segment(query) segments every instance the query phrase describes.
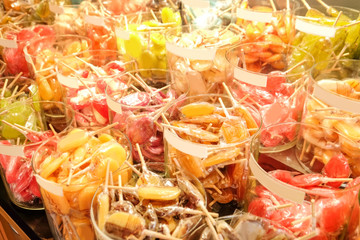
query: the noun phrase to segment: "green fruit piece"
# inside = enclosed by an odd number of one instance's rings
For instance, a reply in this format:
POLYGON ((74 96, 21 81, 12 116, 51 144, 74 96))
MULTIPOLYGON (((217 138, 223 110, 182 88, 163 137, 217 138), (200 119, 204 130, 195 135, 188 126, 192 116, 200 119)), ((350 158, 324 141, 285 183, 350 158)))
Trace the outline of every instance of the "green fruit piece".
POLYGON ((39 112, 41 111, 41 107, 39 102, 36 102, 41 100, 38 89, 37 85, 32 85, 29 87, 30 93, 30 94, 32 97, 34 110, 39 112))
POLYGON ((153 32, 155 33, 151 33, 150 38, 154 46, 154 47, 161 48, 163 49, 165 46, 166 41, 164 36, 163 34, 158 32, 153 32))
POLYGON ((138 33, 130 32, 130 36, 129 40, 125 40, 124 43, 125 50, 127 54, 134 58, 139 58, 143 50, 143 46, 144 47, 142 43, 141 38, 138 33))
MULTIPOLYGON (((8 107, 8 113, 2 119, 6 121, 13 124, 16 123, 20 125, 25 126, 30 116, 33 112, 32 108, 28 105, 21 101, 10 104, 8 107)), ((10 126, 6 125, 5 123, 1 123, 2 125, 2 136, 6 139, 15 139, 19 137, 22 137, 22 134, 10 126)))
POLYGON ((4 109, 5 108, 10 104, 10 101, 7 99, 1 99, 0 102, 0 107, 1 111, 0 109, 1 113, 4 109))

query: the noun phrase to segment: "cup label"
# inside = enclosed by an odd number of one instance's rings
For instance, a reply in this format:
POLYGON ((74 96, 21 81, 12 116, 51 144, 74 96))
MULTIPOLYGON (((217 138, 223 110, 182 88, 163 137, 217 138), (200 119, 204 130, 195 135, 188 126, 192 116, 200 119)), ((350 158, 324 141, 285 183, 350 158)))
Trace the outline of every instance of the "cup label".
POLYGON ((332 27, 324 26, 316 24, 301 20, 302 19, 296 19, 295 26, 296 29, 302 32, 319 36, 325 37, 329 37, 331 38, 335 36, 337 29, 338 28, 332 27))
POLYGON ((192 60, 208 60, 212 61, 215 57, 216 52, 217 50, 216 48, 208 49, 192 49, 180 47, 172 43, 166 43, 166 49, 170 52, 180 57, 188 58, 192 60))
POLYGON ((1 154, 8 155, 8 156, 25 157, 24 150, 24 146, 18 145, 5 145, 1 144, 0 146, 0 150, 1 154))
POLYGON ((60 73, 57 73, 57 80, 63 85, 67 87, 77 89, 79 88, 79 84, 77 79, 75 78, 65 76, 60 73))
POLYGON ((235 68, 234 71, 234 78, 245 83, 255 86, 264 87, 268 86, 267 85, 267 76, 265 75, 254 74, 245 70, 241 68, 235 68))
POLYGON ((49 4, 49 10, 54 13, 57 14, 63 14, 64 12, 64 11, 63 7, 59 6, 55 4, 49 4))
POLYGON ((35 174, 35 176, 36 180, 40 187, 47 191, 55 195, 60 196, 64 196, 63 192, 63 188, 57 183, 50 181, 47 180, 43 178, 37 174, 35 174))
POLYGON ((110 96, 106 95, 106 101, 108 106, 111 110, 116 112, 117 113, 122 114, 122 105, 119 103, 113 100, 110 96))
POLYGON ((182 2, 186 5, 190 7, 197 8, 210 8, 210 1, 208 0, 182 0, 182 2))
POLYGON ((18 48, 17 42, 15 40, 5 39, 0 39, 0 46, 2 46, 6 48, 18 48))
POLYGON ((252 21, 262 22, 266 23, 270 23, 272 19, 272 13, 270 12, 259 12, 245 9, 239 8, 237 8, 237 17, 245 20, 252 21))
POLYGON ((266 171, 261 168, 255 159, 252 154, 250 154, 249 165, 252 172, 256 179, 266 188, 270 191, 279 196, 287 200, 292 201, 299 204, 302 204, 304 200, 305 196, 305 192, 299 190, 270 176, 266 171))
POLYGON ((92 16, 86 15, 84 18, 85 22, 86 22, 93 25, 97 26, 101 26, 105 27, 105 23, 104 18, 97 16, 92 16))
POLYGON ((169 144, 178 150, 184 153, 197 157, 202 158, 206 158, 208 155, 208 149, 200 144, 195 143, 188 141, 182 139, 175 134, 171 132, 168 128, 164 127, 164 137, 169 144))
POLYGON ((313 96, 319 99, 319 100, 332 107, 335 107, 341 110, 343 110, 349 112, 360 114, 360 101, 358 101, 346 98, 326 90, 317 84, 315 84, 313 94, 313 96))
POLYGON ((130 38, 130 33, 128 31, 120 29, 121 28, 116 28, 115 31, 116 36, 121 39, 125 40, 129 40, 130 38))

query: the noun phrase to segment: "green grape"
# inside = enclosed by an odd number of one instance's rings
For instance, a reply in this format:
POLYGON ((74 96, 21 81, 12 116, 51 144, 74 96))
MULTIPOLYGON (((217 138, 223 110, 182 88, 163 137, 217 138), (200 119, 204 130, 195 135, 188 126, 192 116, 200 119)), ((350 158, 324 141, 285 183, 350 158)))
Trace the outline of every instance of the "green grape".
MULTIPOLYGON (((13 103, 8 106, 8 112, 2 119, 6 121, 13 124, 16 123, 20 125, 25 126, 26 123, 29 117, 33 112, 32 108, 24 102, 23 101, 19 101, 13 103)), ((6 139, 14 139, 20 137, 22 137, 22 134, 16 130, 2 122, 2 136, 6 139)))
POLYGON ((130 32, 130 36, 129 40, 125 40, 124 43, 125 50, 127 54, 128 54, 132 57, 137 59, 138 58, 139 58, 144 48, 143 43, 142 45, 142 40, 139 34, 134 32, 130 32))

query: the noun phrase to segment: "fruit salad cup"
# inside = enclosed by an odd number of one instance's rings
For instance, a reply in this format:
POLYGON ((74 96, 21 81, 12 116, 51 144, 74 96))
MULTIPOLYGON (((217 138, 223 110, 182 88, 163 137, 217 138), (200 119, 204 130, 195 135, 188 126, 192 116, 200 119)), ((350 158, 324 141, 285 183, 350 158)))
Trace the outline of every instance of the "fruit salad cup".
MULTIPOLYGON (((172 88, 172 84, 169 83, 172 78, 172 72, 160 69, 150 69, 146 70, 140 70, 130 71, 116 78, 108 83, 106 89, 106 99, 109 110, 110 123, 120 123, 115 127, 127 134, 132 144, 139 143, 146 161, 164 162, 164 149, 162 128, 160 124, 162 121, 161 114, 164 109, 171 105, 172 101, 179 97, 183 99, 184 95, 178 96, 172 88)), ((133 148, 133 157, 135 161, 140 161, 137 150, 133 148)))
MULTIPOLYGON (((308 87, 308 95, 305 106, 303 120, 304 122, 314 124, 320 127, 329 128, 330 131, 319 138, 313 139, 324 139, 335 144, 340 144, 340 149, 345 153, 350 165, 352 172, 355 176, 360 176, 360 153, 359 148, 360 146, 359 139, 360 126, 357 120, 360 113, 359 109, 360 105, 359 83, 360 79, 359 72, 360 60, 343 60, 335 61, 320 62, 314 67, 311 73, 311 80, 308 87)), ((328 153, 327 157, 322 157, 323 152, 312 161, 304 161, 305 166, 312 170, 317 165, 321 165, 326 164, 332 155, 328 153)))
POLYGON ((253 138, 250 149, 251 153, 249 161, 249 165, 253 176, 249 181, 247 212, 252 214, 269 219, 292 232, 295 236, 310 239, 315 237, 323 239, 357 239, 359 235, 359 203, 358 196, 360 188, 360 178, 351 178, 351 169, 348 162, 349 156, 341 149, 341 145, 326 140, 325 133, 331 133, 331 129, 304 123, 282 123, 263 128, 253 138), (317 172, 309 172, 302 163, 305 159, 309 161, 316 157, 329 157, 329 161, 324 165, 316 164, 317 172), (283 129, 292 129, 292 135, 287 137, 279 137, 274 138, 270 136, 280 136, 283 129), (276 147, 294 141, 293 147, 285 150, 276 147))
POLYGON ((77 126, 101 126, 109 123, 108 108, 106 101, 105 87, 108 83, 122 74, 127 70, 136 68, 134 62, 125 62, 123 55, 116 51, 106 50, 90 50, 59 59, 56 69, 57 71, 57 79, 63 87, 63 96, 65 94, 66 102, 75 112, 75 118, 77 126))
POLYGON ((34 39, 41 37, 55 38, 55 32, 51 26, 41 25, 29 26, 29 22, 25 22, 23 23, 17 25, 19 26, 8 25, 1 27, 1 31, 3 38, 0 42, 2 49, 2 56, 7 65, 6 71, 6 75, 12 75, 14 76, 21 72, 23 76, 29 77, 31 76, 31 72, 26 61, 24 52, 23 51, 27 43, 34 39))
MULTIPOLYGON (((42 143, 57 132, 61 132, 71 125, 73 121, 73 112, 61 102, 39 101, 29 101, 19 100, 9 104, 1 109, 2 113, 1 118, 1 135, 0 146, 1 152, 0 157, 1 169, 1 176, 10 199, 16 205, 22 208, 30 210, 38 210, 43 208, 40 191, 31 167, 31 159, 33 154, 42 143), (57 112, 51 105, 56 105, 57 112)), ((25 91, 32 91, 31 86, 30 89, 25 89, 25 91)), ((3 99, 2 104, 5 104, 3 99)))
POLYGON ((166 142, 166 162, 170 164, 175 164, 179 171, 185 174, 190 173, 199 179, 210 196, 209 204, 215 211, 219 211, 224 205, 233 201, 240 206, 243 202, 246 188, 248 173, 248 167, 247 160, 249 139, 252 135, 257 132, 261 124, 261 118, 259 112, 253 107, 239 104, 231 97, 224 95, 219 95, 212 94, 208 95, 201 95, 180 99, 171 105, 163 117, 165 122, 168 123, 164 125, 164 138, 166 142))
POLYGON ((55 239, 95 239, 95 234, 90 222, 90 208, 92 199, 96 190, 103 181, 107 173, 112 172, 114 180, 119 178, 115 171, 121 168, 125 160, 132 164, 131 155, 131 147, 129 142, 125 135, 111 127, 115 125, 110 125, 104 128, 75 128, 51 138, 40 146, 35 153, 33 157, 32 164, 44 204, 45 209, 51 230, 55 239))
POLYGON ((196 240, 200 239, 204 240, 227 239, 261 239, 265 240, 278 239, 288 240, 296 238, 290 231, 267 219, 263 218, 247 213, 236 210, 234 214, 222 217, 215 219, 215 227, 217 236, 216 237, 206 224, 204 224, 195 229, 186 239, 189 240, 196 240))
POLYGON ((333 59, 348 58, 346 59, 359 58, 360 56, 360 39, 357 37, 360 30, 360 24, 355 23, 360 20, 360 11, 358 10, 337 6, 333 7, 328 6, 326 12, 322 6, 318 6, 317 8, 300 8, 296 10, 296 28, 298 31, 292 45, 302 48, 314 56, 316 63, 333 59))
POLYGON ((168 68, 176 73, 177 81, 179 86, 185 83, 189 82, 189 95, 194 95, 210 93, 222 93, 222 85, 228 78, 226 70, 227 62, 225 58, 225 54, 228 49, 240 42, 242 35, 237 26, 233 24, 226 28, 216 28, 212 30, 206 29, 198 29, 194 26, 184 26, 180 28, 174 28, 166 32, 166 45, 168 68), (181 79, 179 76, 185 76, 181 79))
POLYGON ((201 28, 211 28, 216 27, 221 25, 226 26, 230 24, 234 20, 235 6, 235 1, 229 0, 207 1, 192 1, 186 0, 182 1, 184 10, 183 18, 185 24, 193 24, 201 28))
MULTIPOLYGON (((163 236, 172 236, 172 239, 184 239, 197 225, 202 219, 206 216, 201 207, 205 205, 206 199, 206 194, 204 189, 200 182, 195 178, 186 178, 180 175, 175 175, 175 169, 173 165, 169 165, 162 163, 144 163, 144 165, 138 165, 120 170, 121 181, 115 181, 115 184, 103 184, 96 192, 92 201, 91 214, 92 223, 98 239, 104 240, 119 239, 129 239, 130 234, 136 237, 145 236, 163 239, 168 239, 163 236)), ((213 218, 219 214, 210 213, 213 218)))
POLYGON ((242 44, 231 49, 227 52, 226 57, 230 65, 228 71, 232 81, 229 81, 229 85, 236 99, 252 104, 261 112, 264 126, 284 122, 293 122, 300 121, 306 93, 305 88, 313 62, 313 57, 303 50, 283 44, 276 44, 264 42, 242 44), (294 54, 297 58, 292 57, 294 54))
POLYGON ((295 36, 295 9, 299 7, 300 4, 294 0, 289 1, 275 0, 268 1, 256 0, 244 0, 238 5, 236 11, 237 19, 236 24, 245 30, 245 35, 242 42, 270 42, 276 44, 291 44, 295 36))
POLYGON ((118 18, 120 28, 116 29, 118 48, 128 60, 136 60, 139 69, 146 69, 157 68, 165 70, 167 69, 166 53, 165 48, 165 30, 182 25, 181 24, 181 18, 178 11, 173 11, 170 7, 165 7, 157 12, 150 12, 148 11, 143 13, 126 15, 118 18))
POLYGON ((91 44, 88 38, 80 36, 68 35, 59 35, 57 36, 45 37, 33 40, 24 49, 24 51, 27 65, 33 76, 38 84, 39 88, 40 98, 43 100, 48 100, 63 101, 61 86, 56 77, 56 71, 55 67, 58 60, 64 56, 76 54, 90 49, 91 44))

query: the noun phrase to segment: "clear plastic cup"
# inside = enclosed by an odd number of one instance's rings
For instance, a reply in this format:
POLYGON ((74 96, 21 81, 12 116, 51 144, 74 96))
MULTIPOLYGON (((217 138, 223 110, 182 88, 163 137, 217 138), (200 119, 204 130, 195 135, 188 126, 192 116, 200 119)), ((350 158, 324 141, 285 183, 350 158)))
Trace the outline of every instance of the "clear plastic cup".
MULTIPOLYGON (((345 60, 321 62, 315 65, 311 72, 311 76, 308 87, 308 94, 304 110, 303 122, 304 122, 331 129, 325 136, 326 139, 340 145, 340 149, 349 156, 349 163, 355 176, 360 176, 360 161, 359 142, 358 134, 360 127, 357 120, 360 113, 358 109, 360 105, 358 91, 360 90, 358 86, 360 76, 359 74, 360 60, 345 60)), ((314 162, 303 162, 308 168, 313 169, 310 163, 317 165, 320 160, 315 158, 314 162)))
POLYGON ((168 68, 176 73, 177 82, 189 82, 189 95, 194 95, 211 93, 218 94, 223 92, 222 83, 227 81, 229 77, 226 70, 228 63, 225 58, 225 54, 227 50, 239 43, 241 39, 240 30, 232 25, 228 27, 217 27, 213 29, 201 29, 193 25, 189 25, 171 29, 166 32, 166 45, 168 68), (184 76, 184 78, 179 77, 184 76))
POLYGON ((243 28, 245 33, 243 40, 243 42, 269 42, 277 44, 291 44, 295 36, 295 11, 300 5, 298 1, 293 0, 289 1, 289 6, 287 6, 287 1, 277 0, 270 1, 254 0, 250 0, 246 1, 243 1, 237 5, 236 12, 236 24, 243 28))
POLYGON ((132 163, 130 142, 125 135, 110 126, 93 135, 95 130, 101 130, 98 127, 77 129, 72 129, 58 135, 59 139, 55 137, 51 138, 40 146, 35 153, 32 160, 32 165, 35 173, 36 179, 40 187, 41 194, 51 231, 55 239, 62 239, 66 238, 75 239, 95 239, 95 234, 91 225, 90 214, 91 201, 96 190, 103 181, 109 165, 109 172, 112 172, 114 179, 117 179, 116 170, 120 169, 124 161, 128 161, 132 163), (55 161, 49 161, 52 157, 55 161), (81 139, 79 135, 83 136, 81 139))
POLYGON ((125 62, 123 55, 116 51, 108 50, 90 50, 59 59, 56 68, 58 80, 62 86, 63 93, 66 102, 75 112, 75 118, 77 125, 81 127, 90 126, 106 126, 109 122, 108 107, 106 103, 106 97, 105 90, 107 83, 115 79, 126 71, 131 70, 135 68, 135 62, 125 62))
POLYGON ((1 123, 2 127, 1 142, 1 153, 0 157, 1 163, 1 175, 8 195, 10 199, 16 206, 30 210, 39 210, 44 208, 41 200, 40 191, 31 167, 31 159, 33 154, 40 145, 50 137, 54 135, 49 125, 58 133, 65 130, 71 126, 73 122, 73 112, 61 102, 39 101, 33 101, 30 100, 16 105, 12 104, 9 106, 1 109, 8 112, 3 114, 1 123), (54 107, 48 108, 51 105, 57 105, 57 112, 54 107), (20 127, 20 131, 13 129, 20 127), (9 122, 11 126, 5 124, 9 122))
MULTIPOLYGON (((146 161, 164 162, 164 152, 162 128, 160 124, 162 121, 161 114, 167 106, 170 106, 175 99, 179 96, 172 88, 173 73, 171 71, 159 69, 141 69, 127 72, 112 81, 108 82, 106 90, 106 98, 109 109, 109 118, 111 123, 119 123, 116 128, 126 133, 132 144, 139 143, 146 161)), ((133 149, 133 157, 135 161, 140 161, 137 150, 133 149)))
POLYGON ((358 194, 360 187, 359 178, 352 178, 351 169, 348 163, 350 158, 341 148, 338 144, 328 140, 324 137, 331 129, 304 123, 283 123, 263 128, 253 138, 250 148, 251 154, 249 160, 250 171, 254 175, 250 178, 247 199, 247 212, 269 219, 292 231, 298 237, 330 237, 337 238, 341 236, 351 239, 356 239, 359 234, 359 207, 358 194), (318 157, 324 159, 330 155, 331 157, 325 165, 316 164, 316 171, 309 171, 302 162, 318 157), (286 129, 291 129, 292 136, 279 138, 280 133, 286 129), (290 142, 293 142, 292 147, 280 148, 290 142))
MULTIPOLYGON (((148 187, 154 187, 158 189, 170 187, 178 188, 181 192, 177 200, 155 200, 143 199, 139 202, 138 198, 125 190, 122 191, 123 200, 120 200, 119 190, 109 188, 107 193, 103 185, 98 188, 93 198, 90 212, 91 220, 98 240, 122 239, 126 239, 126 234, 142 235, 142 228, 164 234, 167 228, 173 237, 184 239, 196 228, 203 218, 204 214, 197 204, 197 195, 206 203, 206 193, 204 188, 200 182, 194 177, 186 179, 180 176, 176 176, 174 166, 162 163, 150 163, 146 164, 147 171, 143 172, 143 167, 139 164, 132 167, 127 166, 120 170, 119 176, 122 177, 122 186, 126 188, 132 188, 135 186, 144 189, 148 187), (130 219, 120 218, 110 223, 103 222, 103 218, 108 219, 112 218, 117 214, 122 213, 127 214, 126 206, 130 209, 133 204, 135 211, 130 214, 140 219, 149 217, 150 212, 154 210, 151 217, 155 217, 163 224, 161 228, 155 230, 151 224, 145 226, 141 226, 141 222, 136 222, 132 225, 128 225, 129 229, 124 227, 121 232, 112 232, 111 227, 118 224, 119 228, 125 224, 120 221, 131 221, 130 219), (108 193, 109 200, 112 206, 118 206, 116 209, 109 212, 103 205, 108 193), (131 169, 134 168, 143 175, 139 176, 131 169), (146 212, 142 211, 143 208, 148 209, 146 212), (184 185, 191 186, 189 189, 184 185), (151 183, 146 181, 152 179, 151 183), (133 225, 139 224, 137 227, 133 225)), ((112 186, 119 186, 119 182, 116 180, 112 186)), ((164 195, 163 198, 168 197, 164 195)))
POLYGON ((182 98, 172 104, 164 114, 169 123, 164 126, 164 137, 166 149, 166 155, 165 162, 173 164, 184 174, 191 174, 198 178, 205 188, 209 195, 209 206, 215 211, 221 212, 228 204, 233 207, 239 206, 244 203, 248 174, 248 169, 247 156, 249 153, 248 148, 251 137, 261 126, 261 117, 259 112, 254 108, 248 105, 243 105, 232 103, 232 99, 225 95, 209 94, 182 98), (221 107, 220 101, 223 102, 226 111, 221 107))

